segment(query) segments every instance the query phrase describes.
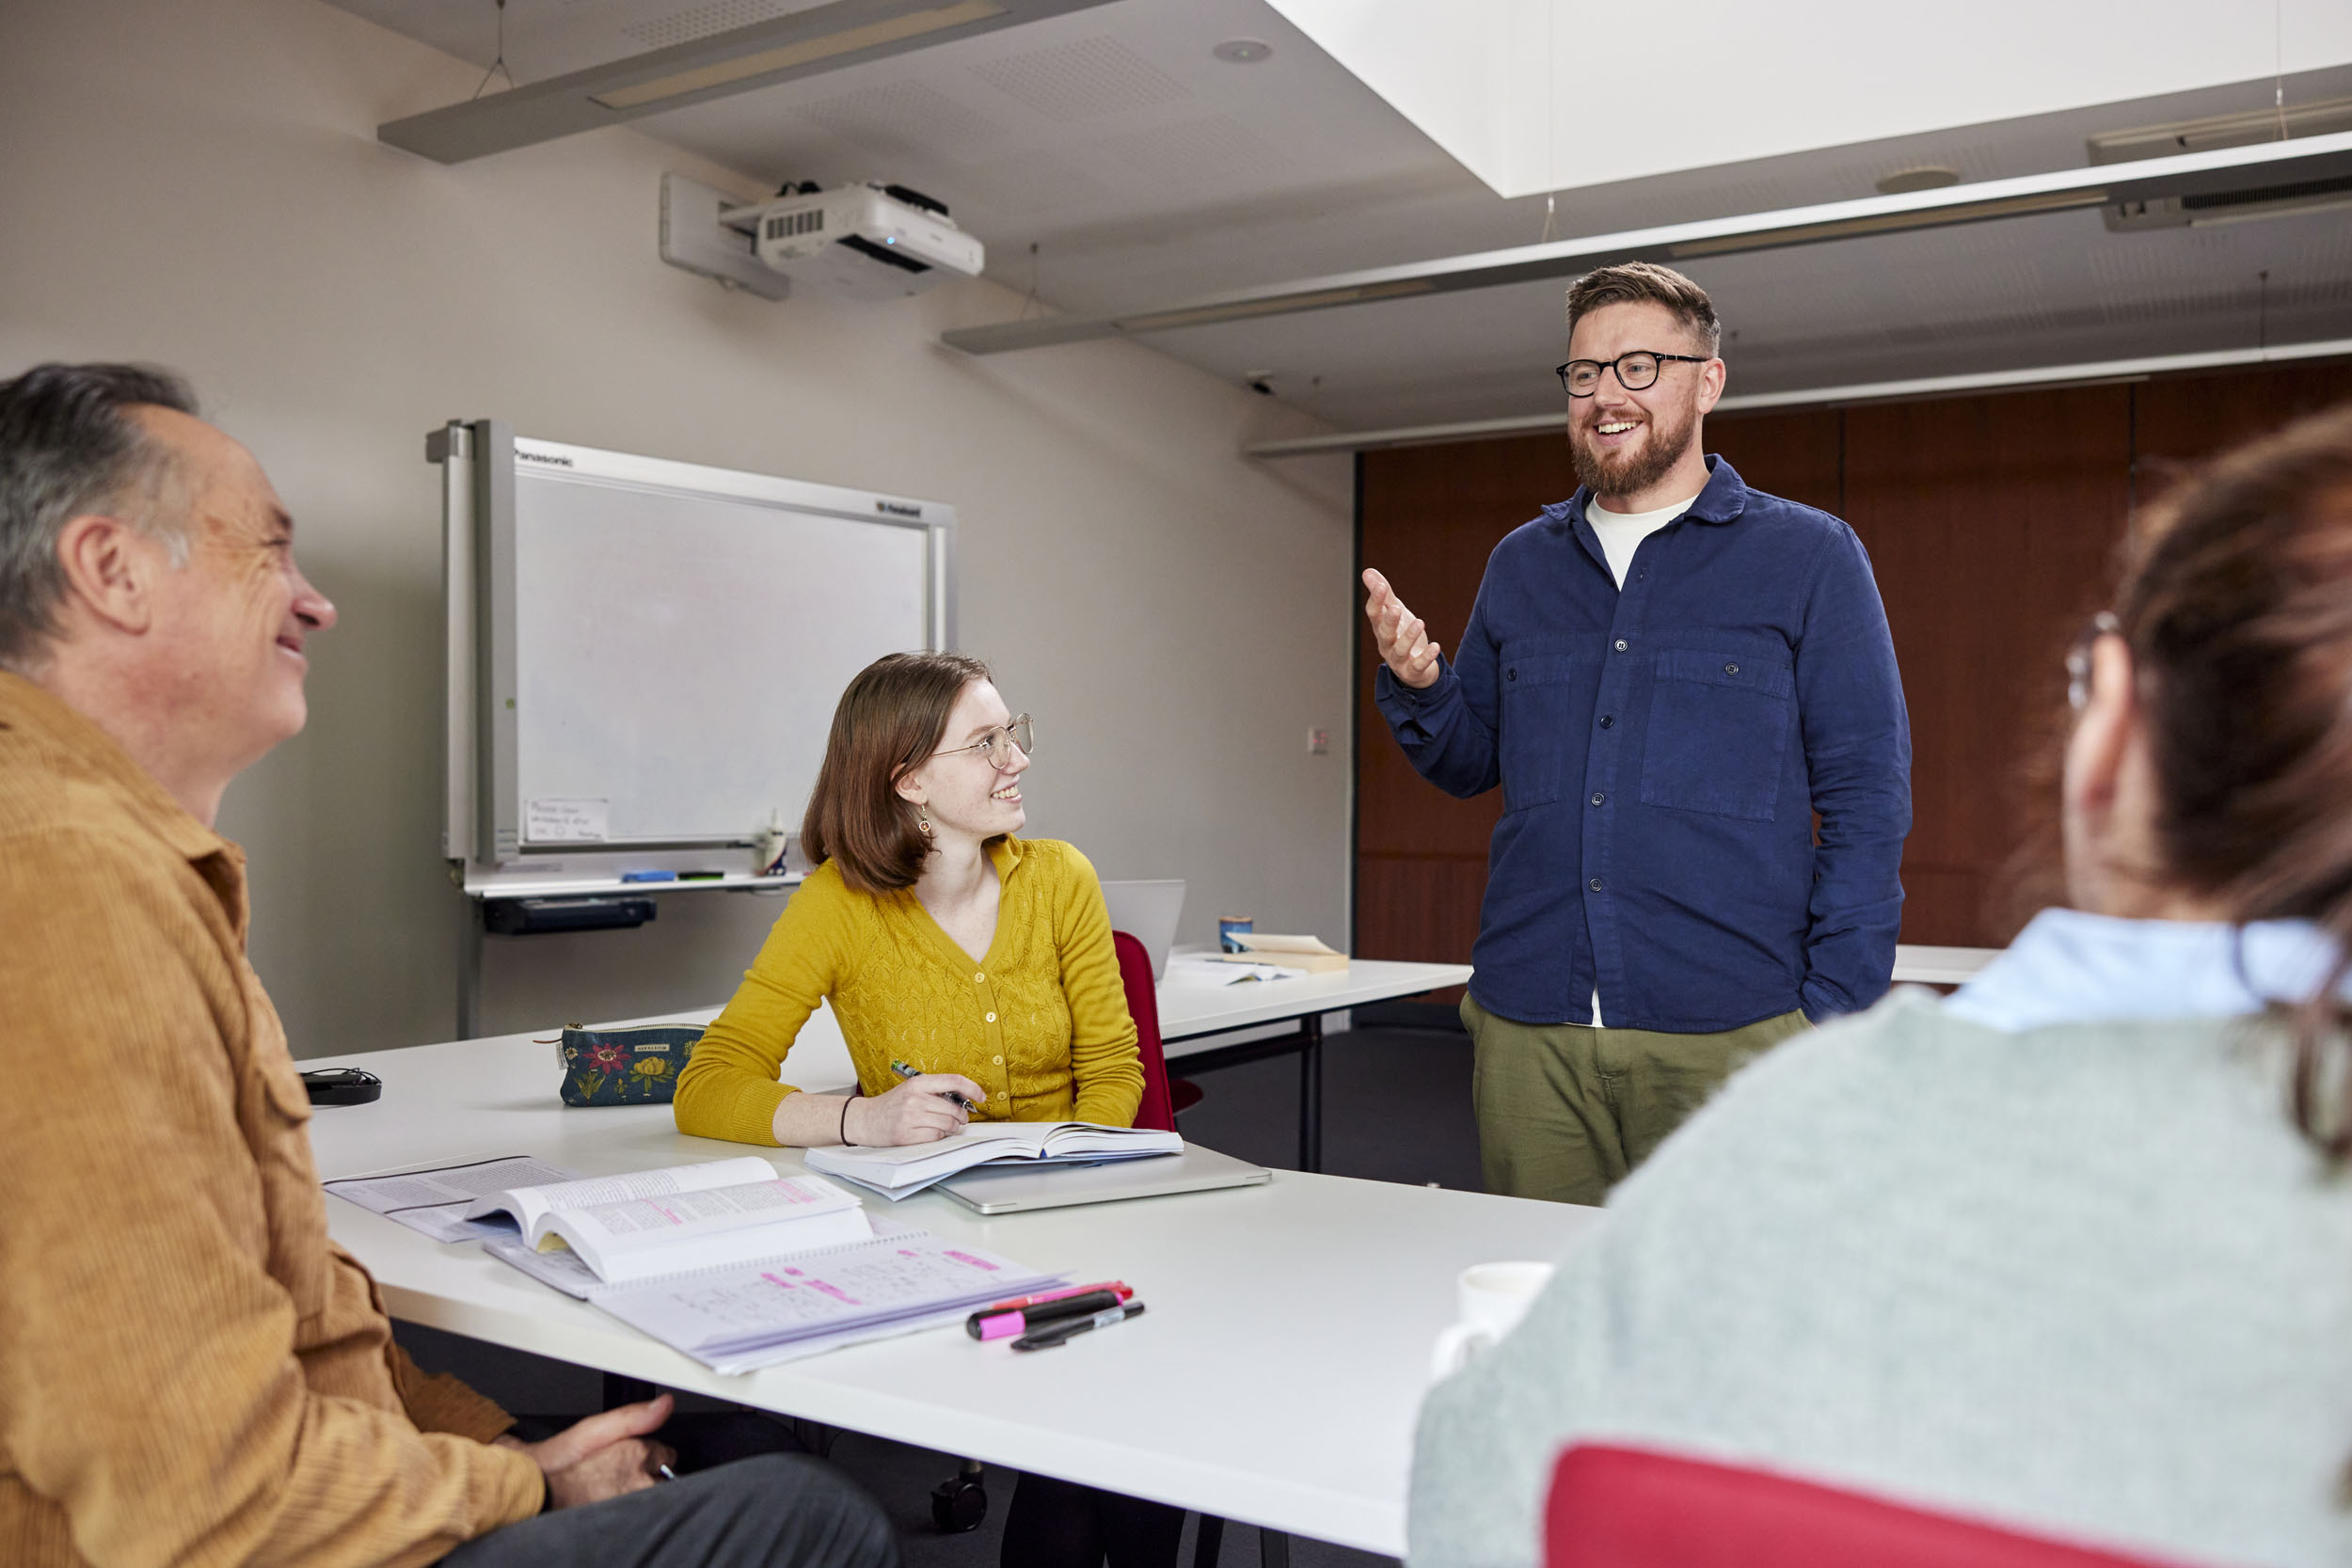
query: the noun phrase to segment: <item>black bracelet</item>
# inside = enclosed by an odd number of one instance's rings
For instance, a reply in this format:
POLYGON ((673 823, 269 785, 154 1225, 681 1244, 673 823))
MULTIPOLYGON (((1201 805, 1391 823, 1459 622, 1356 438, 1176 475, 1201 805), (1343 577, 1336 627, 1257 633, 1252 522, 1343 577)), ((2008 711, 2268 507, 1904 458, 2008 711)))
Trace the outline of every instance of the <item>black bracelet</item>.
POLYGON ((847 1137, 846 1132, 847 1111, 854 1096, 844 1096, 843 1101, 839 1127, 837 1134, 839 1143, 845 1147, 854 1147, 847 1137))

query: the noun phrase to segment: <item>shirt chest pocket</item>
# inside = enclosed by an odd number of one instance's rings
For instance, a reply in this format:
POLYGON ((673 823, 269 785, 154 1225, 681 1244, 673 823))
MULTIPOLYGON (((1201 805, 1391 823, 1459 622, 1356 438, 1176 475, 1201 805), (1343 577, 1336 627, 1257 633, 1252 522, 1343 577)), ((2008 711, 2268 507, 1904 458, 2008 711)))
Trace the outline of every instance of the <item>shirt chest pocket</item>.
POLYGON ((1681 649, 1658 654, 1641 781, 1641 800, 1645 804, 1755 820, 1772 820, 1775 816, 1784 759, 1794 717, 1793 671, 1788 657, 1681 649))
POLYGON ((243 1065, 246 1134, 260 1177, 267 1271, 286 1289, 300 1321, 309 1322, 327 1306, 331 1286, 330 1256, 321 1242, 326 1227, 324 1197, 310 1149, 308 1125, 313 1116, 307 1086, 273 1028, 257 1024, 257 1033, 264 1036, 243 1065))
POLYGON ((1562 792, 1574 695, 1574 657, 1565 652, 1506 657, 1502 665, 1502 708, 1499 741, 1500 766, 1507 813, 1558 800, 1562 792))

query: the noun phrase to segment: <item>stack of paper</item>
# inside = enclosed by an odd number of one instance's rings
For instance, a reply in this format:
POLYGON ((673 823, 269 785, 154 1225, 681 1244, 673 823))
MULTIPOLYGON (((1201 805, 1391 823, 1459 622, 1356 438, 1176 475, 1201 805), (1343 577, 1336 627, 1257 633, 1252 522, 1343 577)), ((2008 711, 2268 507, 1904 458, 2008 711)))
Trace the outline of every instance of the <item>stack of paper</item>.
POLYGON ((974 1308, 1063 1282, 977 1247, 954 1245, 918 1228, 889 1226, 890 1232, 864 1242, 772 1261, 701 1271, 635 1285, 596 1287, 586 1297, 594 1306, 723 1372, 739 1372, 854 1342, 956 1322, 974 1308))
POLYGON ((1248 981, 1269 981, 1298 977, 1304 971, 1281 968, 1273 964, 1240 961, 1244 955, 1200 954, 1170 955, 1163 983, 1186 986, 1223 987, 1248 981))
POLYGON ((1100 1163, 1104 1161, 1182 1154, 1183 1138, 1174 1132, 1081 1122, 994 1122, 970 1124, 962 1133, 928 1143, 882 1148, 852 1147, 812 1148, 804 1156, 807 1165, 898 1199, 976 1165, 998 1164, 1100 1163))

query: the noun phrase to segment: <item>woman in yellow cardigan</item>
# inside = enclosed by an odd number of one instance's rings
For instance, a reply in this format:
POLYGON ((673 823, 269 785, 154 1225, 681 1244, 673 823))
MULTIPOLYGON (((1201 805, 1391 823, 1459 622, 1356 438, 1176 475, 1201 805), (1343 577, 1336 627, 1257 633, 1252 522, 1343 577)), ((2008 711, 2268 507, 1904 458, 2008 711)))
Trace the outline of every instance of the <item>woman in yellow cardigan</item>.
POLYGON ((889 655, 858 674, 841 699, 803 826, 803 847, 816 868, 791 898, 736 995, 698 1045, 675 1094, 675 1123, 687 1134, 789 1147, 927 1142, 958 1132, 965 1115, 944 1091, 965 1096, 982 1120, 1082 1119, 1129 1126, 1139 1102, 1143 1078, 1099 882, 1088 859, 1070 844, 1013 837, 1025 820, 1019 780, 1028 767, 1029 720, 1010 715, 980 661, 960 654, 889 655), (779 1080, 796 1035, 821 999, 830 999, 861 1081, 859 1096, 809 1094, 779 1080), (893 1061, 919 1068, 923 1076, 901 1081, 893 1061))
MULTIPOLYGON (((1010 714, 981 661, 954 653, 888 655, 855 676, 838 705, 803 831, 803 848, 816 867, 793 895, 735 997, 703 1037, 679 1079, 674 1102, 676 1125, 688 1134, 796 1147, 914 1144, 953 1134, 966 1115, 943 1090, 965 1096, 982 1119, 1082 1119, 1130 1126, 1141 1097, 1142 1072, 1100 885, 1087 858, 1067 843, 1013 837, 1025 821, 1019 781, 1029 766, 1030 720, 1010 714), (830 999, 861 1081, 857 1096, 809 1094, 779 1081, 795 1036, 821 999, 830 999), (902 1082, 894 1060, 924 1069, 902 1082)), ((1184 1517, 1181 1510, 1027 1474, 1009 1506, 1001 1549, 1002 1568, 1174 1568, 1184 1517)))

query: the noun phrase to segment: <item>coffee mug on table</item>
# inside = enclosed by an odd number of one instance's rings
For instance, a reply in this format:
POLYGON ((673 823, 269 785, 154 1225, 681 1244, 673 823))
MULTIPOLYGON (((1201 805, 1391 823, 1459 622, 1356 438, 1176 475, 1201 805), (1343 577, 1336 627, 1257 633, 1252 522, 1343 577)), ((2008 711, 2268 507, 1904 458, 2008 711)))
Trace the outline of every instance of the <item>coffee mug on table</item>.
POLYGON ((1552 1275, 1554 1265, 1549 1262, 1504 1261, 1473 1265, 1459 1275, 1457 1287, 1458 1320, 1442 1331, 1432 1350, 1432 1377, 1442 1378, 1461 1370, 1476 1353, 1491 1347, 1515 1327, 1552 1275))

